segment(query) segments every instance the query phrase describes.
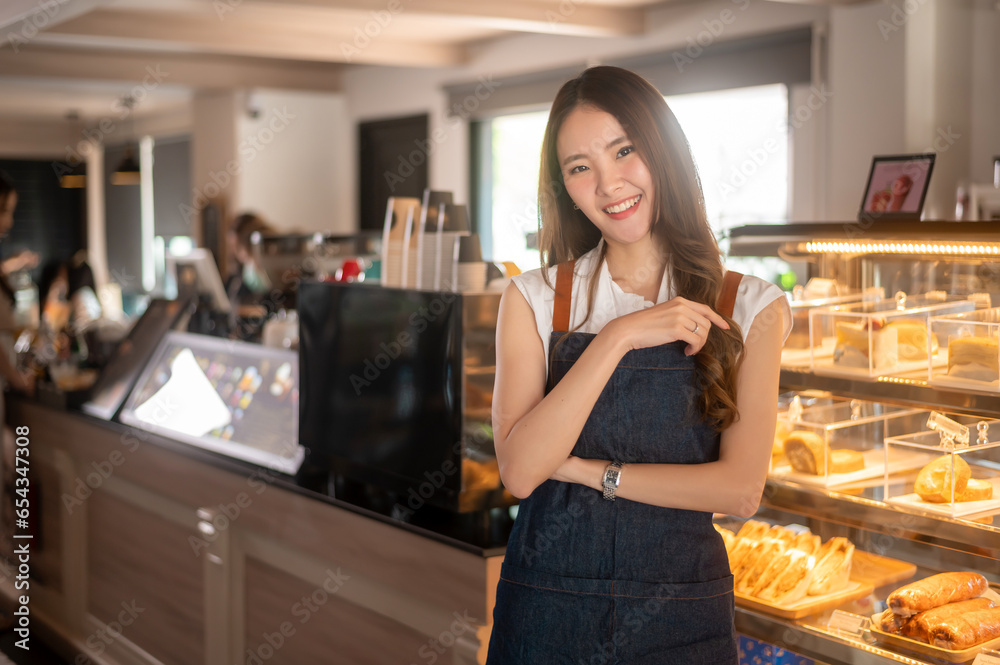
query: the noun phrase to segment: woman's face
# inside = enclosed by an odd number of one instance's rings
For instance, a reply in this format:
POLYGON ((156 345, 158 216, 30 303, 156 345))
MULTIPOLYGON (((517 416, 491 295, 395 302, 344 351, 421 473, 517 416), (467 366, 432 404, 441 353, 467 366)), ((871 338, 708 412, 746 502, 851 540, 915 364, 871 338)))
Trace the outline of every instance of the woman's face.
POLYGON ((607 243, 630 244, 646 238, 650 232, 653 216, 654 186, 650 172, 616 118, 608 113, 589 106, 579 106, 568 115, 557 135, 557 153, 566 189, 573 201, 600 230, 607 243))
POLYGON ((0 238, 4 238, 13 226, 13 214, 18 201, 18 196, 16 191, 12 191, 0 200, 0 238))

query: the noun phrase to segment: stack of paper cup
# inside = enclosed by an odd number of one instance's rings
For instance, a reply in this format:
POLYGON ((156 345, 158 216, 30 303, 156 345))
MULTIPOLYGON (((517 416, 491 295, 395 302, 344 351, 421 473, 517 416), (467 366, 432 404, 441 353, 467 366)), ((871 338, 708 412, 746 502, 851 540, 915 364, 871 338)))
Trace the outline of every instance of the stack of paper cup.
POLYGON ((481 261, 477 262, 459 263, 457 269, 457 290, 462 292, 473 291, 480 291, 484 290, 486 284, 487 264, 481 261))

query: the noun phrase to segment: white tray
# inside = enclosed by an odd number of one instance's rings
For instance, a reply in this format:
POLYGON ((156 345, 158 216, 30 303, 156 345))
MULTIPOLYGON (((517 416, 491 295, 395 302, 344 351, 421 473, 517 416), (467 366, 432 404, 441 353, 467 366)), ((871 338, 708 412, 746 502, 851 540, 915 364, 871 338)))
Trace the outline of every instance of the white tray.
MULTIPOLYGON (((865 467, 857 471, 845 473, 830 473, 825 476, 809 474, 796 471, 787 463, 778 464, 771 472, 772 477, 788 480, 801 484, 822 487, 830 487, 860 483, 869 480, 885 478, 885 452, 879 448, 865 451, 862 454, 865 460, 865 467)), ((889 463, 888 473, 893 474, 921 468, 934 459, 933 455, 916 451, 895 451, 889 463)))
POLYGON ((983 516, 989 514, 1000 512, 1000 476, 987 479, 993 486, 993 499, 977 501, 956 502, 953 509, 951 503, 934 503, 925 501, 915 493, 888 498, 886 502, 952 517, 983 516))

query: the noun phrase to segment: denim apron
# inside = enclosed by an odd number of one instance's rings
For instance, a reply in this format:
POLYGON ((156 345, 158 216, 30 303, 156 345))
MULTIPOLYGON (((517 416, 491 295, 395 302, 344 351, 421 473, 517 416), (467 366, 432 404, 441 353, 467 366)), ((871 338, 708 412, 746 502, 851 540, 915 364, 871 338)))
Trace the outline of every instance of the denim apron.
MULTIPOLYGON (((723 541, 712 525, 712 513, 658 507, 624 499, 604 500, 600 492, 579 484, 547 480, 521 501, 500 573, 487 665, 570 665, 735 664, 737 659, 732 578, 723 541)), ((626 352, 599 397, 571 453, 577 457, 635 463, 696 464, 718 460, 720 439, 696 412, 695 361, 684 354, 685 341, 656 347, 626 352)), ((560 342, 564 333, 555 329, 550 340, 550 388, 558 383, 594 338, 594 334, 572 333, 560 342)), ((557 293, 565 292, 557 281, 557 293)))

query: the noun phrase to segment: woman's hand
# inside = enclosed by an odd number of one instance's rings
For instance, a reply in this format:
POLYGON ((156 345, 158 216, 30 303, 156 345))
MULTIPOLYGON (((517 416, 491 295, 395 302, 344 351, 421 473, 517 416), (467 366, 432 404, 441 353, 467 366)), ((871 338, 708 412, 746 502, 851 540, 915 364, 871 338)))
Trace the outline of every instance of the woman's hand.
POLYGON ((709 331, 713 324, 727 330, 729 326, 722 316, 705 304, 694 302, 681 297, 675 297, 668 301, 615 319, 603 329, 621 338, 629 350, 652 347, 680 340, 687 342, 685 355, 693 355, 699 352, 706 342, 709 331))

